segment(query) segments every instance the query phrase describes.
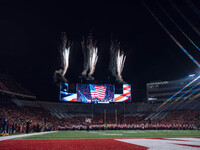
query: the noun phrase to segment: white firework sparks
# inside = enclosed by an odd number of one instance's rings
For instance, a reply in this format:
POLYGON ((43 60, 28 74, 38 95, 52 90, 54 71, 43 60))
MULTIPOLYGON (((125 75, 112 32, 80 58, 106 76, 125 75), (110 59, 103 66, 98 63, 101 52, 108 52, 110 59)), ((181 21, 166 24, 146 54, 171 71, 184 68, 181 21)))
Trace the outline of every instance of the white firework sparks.
POLYGON ((109 68, 112 74, 116 79, 117 77, 116 65, 117 67, 116 63, 117 63, 116 57, 117 59, 116 54, 116 47, 112 41, 110 49, 110 63, 109 68))
POLYGON ((116 58, 117 62, 116 64, 117 66, 117 71, 118 79, 121 83, 123 81, 122 77, 122 73, 124 66, 124 62, 125 64, 126 57, 123 52, 120 52, 120 48, 117 53, 117 60, 116 58))
POLYGON ((62 43, 60 48, 61 60, 62 64, 61 69, 57 70, 55 70, 54 75, 54 82, 63 81, 67 82, 67 78, 66 80, 65 75, 68 69, 69 65, 69 59, 70 49, 71 45, 69 41, 68 43, 65 33, 66 32, 62 32, 62 43))
POLYGON ((89 69, 90 56, 90 52, 88 48, 86 46, 84 41, 84 37, 83 39, 82 44, 82 50, 84 57, 84 61, 83 70, 81 74, 82 76, 86 76, 89 69))
POLYGON ((82 74, 81 72, 82 76, 86 76, 89 69, 89 72, 87 78, 89 80, 94 80, 94 78, 92 76, 94 73, 96 65, 98 58, 97 52, 98 54, 98 48, 94 45, 96 45, 96 42, 94 43, 91 35, 90 35, 87 40, 86 45, 83 38, 82 46, 82 50, 84 55, 84 68, 82 74))
POLYGON ((63 57, 63 58, 62 62, 63 60, 63 69, 62 76, 64 77, 67 71, 69 64, 69 59, 70 47, 66 48, 65 47, 62 53, 63 57))
POLYGON ((90 50, 90 69, 89 76, 92 76, 95 70, 96 65, 98 58, 98 54, 97 56, 98 49, 96 47, 92 47, 90 50))
POLYGON ((61 49, 60 54, 61 52, 62 65, 63 69, 62 67, 63 70, 61 75, 64 79, 64 77, 68 69, 69 65, 69 61, 70 47, 71 46, 70 42, 67 41, 67 38, 65 32, 63 32, 62 35, 62 42, 61 49))
POLYGON ((110 56, 110 63, 109 68, 112 74, 116 79, 118 82, 122 83, 124 82, 122 77, 122 73, 124 66, 124 62, 125 64, 126 57, 123 52, 123 51, 120 50, 120 43, 116 44, 111 41, 110 56))

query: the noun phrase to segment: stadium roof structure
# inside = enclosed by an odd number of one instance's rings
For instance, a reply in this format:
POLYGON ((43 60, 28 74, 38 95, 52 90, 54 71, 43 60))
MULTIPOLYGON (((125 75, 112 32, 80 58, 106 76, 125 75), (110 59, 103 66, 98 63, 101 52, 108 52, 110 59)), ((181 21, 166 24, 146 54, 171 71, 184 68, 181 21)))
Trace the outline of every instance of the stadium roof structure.
POLYGON ((36 99, 36 96, 30 92, 28 91, 23 87, 16 81, 10 76, 5 74, 0 74, 0 92, 2 93, 11 94, 17 96, 29 98, 36 99))

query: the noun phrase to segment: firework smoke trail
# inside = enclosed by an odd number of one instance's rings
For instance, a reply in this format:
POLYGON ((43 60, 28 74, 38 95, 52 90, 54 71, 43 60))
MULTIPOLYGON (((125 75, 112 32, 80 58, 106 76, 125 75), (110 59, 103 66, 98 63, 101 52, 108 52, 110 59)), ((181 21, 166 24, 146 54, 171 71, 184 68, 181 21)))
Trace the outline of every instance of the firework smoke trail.
POLYGON ((60 70, 55 70, 54 73, 53 78, 55 83, 62 80, 62 76, 61 75, 63 71, 62 69, 58 69, 60 70))
POLYGON ((200 64, 196 61, 194 57, 192 57, 186 49, 178 42, 175 38, 165 27, 155 15, 151 10, 144 2, 143 0, 142 3, 147 9, 153 17, 159 24, 164 30, 172 39, 181 49, 196 65, 200 68, 200 64))
POLYGON ((159 3, 160 2, 156 1, 157 4, 166 15, 174 24, 179 30, 191 43, 200 51, 200 48, 189 38, 186 34, 179 26, 178 24, 177 26, 177 24, 169 15, 163 8, 159 3))
POLYGON ((174 101, 177 101, 189 92, 200 84, 200 82, 198 83, 194 86, 192 87, 180 96, 174 101))
POLYGON ((85 42, 83 37, 82 46, 82 50, 84 57, 84 61, 83 70, 81 74, 82 76, 86 76, 89 69, 90 57, 90 52, 88 48, 87 50, 87 47, 85 43, 85 42))
POLYGON ((178 9, 176 5, 170 0, 169 1, 171 4, 176 10, 179 14, 179 16, 180 14, 182 18, 195 30, 198 35, 200 35, 200 32, 196 26, 192 23, 191 22, 188 18, 186 18, 180 10, 181 9, 178 9))
POLYGON ((189 6, 200 18, 200 12, 198 8, 193 4, 191 0, 185 0, 185 2, 189 4, 189 6))
POLYGON ((116 64, 117 60, 116 47, 119 47, 118 46, 119 44, 116 46, 113 41, 111 40, 110 55, 110 60, 109 69, 114 77, 117 78, 117 65, 116 64))

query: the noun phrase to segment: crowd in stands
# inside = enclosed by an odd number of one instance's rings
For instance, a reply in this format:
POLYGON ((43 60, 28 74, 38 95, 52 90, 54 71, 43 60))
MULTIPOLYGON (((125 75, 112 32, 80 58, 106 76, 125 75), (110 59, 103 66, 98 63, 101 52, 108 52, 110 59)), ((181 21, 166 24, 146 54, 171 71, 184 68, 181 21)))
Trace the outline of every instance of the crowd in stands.
MULTIPOLYGON (((115 104, 115 110, 117 109, 116 114, 114 110, 111 114, 108 109, 105 114, 105 110, 100 104, 99 107, 103 110, 97 109, 98 111, 93 110, 92 115, 89 111, 81 112, 85 108, 89 109, 90 104, 69 104, 41 102, 37 102, 21 100, 12 100, 7 99, 3 100, 1 98, 0 109, 0 128, 1 132, 6 132, 10 133, 19 132, 38 132, 42 131, 63 130, 86 130, 88 124, 90 130, 156 130, 200 130, 200 111, 195 108, 191 104, 191 109, 184 109, 170 110, 166 109, 165 111, 159 112, 149 110, 150 106, 147 107, 148 109, 143 108, 143 113, 140 108, 136 113, 134 108, 132 113, 130 111, 131 109, 126 106, 128 111, 125 113, 121 107, 125 107, 123 105, 117 106, 115 104), (91 118, 91 122, 87 123, 85 122, 86 118, 91 118)), ((139 108, 139 104, 137 104, 136 108, 139 108)), ((98 108, 98 105, 94 106, 98 108)))
MULTIPOLYGON (((0 74, 0 133, 23 133, 47 131, 60 130, 136 130, 200 130, 200 100, 198 99, 173 103, 172 101, 161 106, 162 103, 121 103, 100 104, 94 105, 96 104, 67 103, 30 101, 16 99, 14 94, 11 92, 32 95, 33 95, 25 89, 11 77, 7 75, 0 74), (4 92, 8 90, 11 94, 4 92)), ((78 88, 85 97, 91 100, 90 88, 88 84, 80 84, 78 88)), ((113 97, 113 85, 107 85, 106 95, 105 99, 108 100, 113 97)), ((81 102, 81 99, 77 100, 81 102)))
POLYGON ((4 104, 1 103, 0 108, 0 129, 1 133, 4 132, 10 133, 21 132, 21 133, 26 132, 38 132, 48 130, 56 130, 60 120, 50 114, 50 112, 45 110, 41 108, 33 107, 26 107, 28 106, 23 107, 19 107, 16 105, 12 103, 8 103, 4 104))
MULTIPOLYGON (((103 119, 99 119, 102 117, 94 117, 93 120, 90 125, 90 130, 141 130, 199 130, 200 128, 200 111, 196 111, 192 112, 188 111, 184 111, 182 112, 174 112, 167 115, 166 118, 162 119, 152 120, 151 119, 145 120, 145 116, 133 116, 125 117, 125 118, 119 115, 118 114, 117 118, 122 118, 118 121, 117 119, 117 125, 115 121, 116 116, 112 114, 107 115, 107 117, 106 122, 107 120, 106 127, 103 119)), ((87 126, 77 122, 75 123, 77 124, 73 124, 70 126, 64 126, 59 129, 64 130, 85 130, 87 126)), ((99 115, 102 116, 104 115, 99 115)))
MULTIPOLYGON (((15 93, 26 95, 33 95, 12 78, 8 75, 0 74, 0 133, 12 133, 19 132, 23 133, 58 130, 87 130, 88 128, 91 130, 159 130, 200 130, 200 100, 198 99, 178 102, 169 102, 161 107, 161 103, 129 103, 127 104, 123 103, 115 104, 117 103, 94 105, 95 104, 67 103, 57 103, 30 101, 15 99, 15 93), (91 118, 91 122, 86 122, 86 118, 91 118), (8 91, 12 94, 7 93, 3 91, 8 91)), ((88 84, 79 84, 77 88, 80 92, 78 92, 78 101, 82 101, 81 94, 85 96, 88 99, 92 99, 90 92, 90 88, 88 84)), ((114 96, 113 85, 107 83, 106 88, 105 101, 111 100, 114 96)))

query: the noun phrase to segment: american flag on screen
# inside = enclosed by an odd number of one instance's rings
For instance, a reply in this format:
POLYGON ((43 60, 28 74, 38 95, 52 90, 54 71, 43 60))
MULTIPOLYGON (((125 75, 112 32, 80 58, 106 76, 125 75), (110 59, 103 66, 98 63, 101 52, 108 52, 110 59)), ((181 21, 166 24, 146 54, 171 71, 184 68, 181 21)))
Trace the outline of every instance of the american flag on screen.
POLYGON ((68 85, 69 87, 68 83, 61 83, 60 86, 61 91, 60 92, 60 99, 63 101, 77 102, 77 93, 68 93, 68 85))
POLYGON ((105 86, 101 86, 90 84, 89 83, 91 96, 93 98, 104 99, 105 97, 106 87, 105 86))
POLYGON ((114 97, 114 101, 117 102, 121 102, 130 101, 131 99, 131 85, 129 84, 123 84, 123 94, 115 94, 114 97))

